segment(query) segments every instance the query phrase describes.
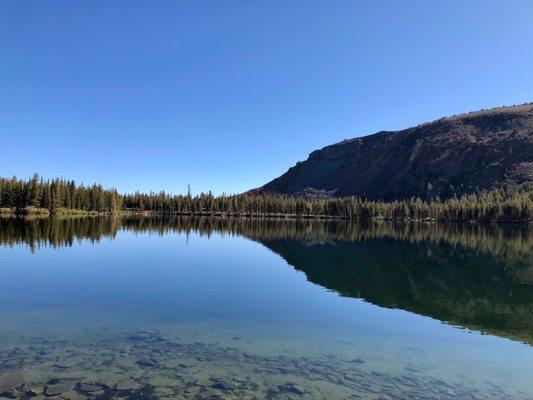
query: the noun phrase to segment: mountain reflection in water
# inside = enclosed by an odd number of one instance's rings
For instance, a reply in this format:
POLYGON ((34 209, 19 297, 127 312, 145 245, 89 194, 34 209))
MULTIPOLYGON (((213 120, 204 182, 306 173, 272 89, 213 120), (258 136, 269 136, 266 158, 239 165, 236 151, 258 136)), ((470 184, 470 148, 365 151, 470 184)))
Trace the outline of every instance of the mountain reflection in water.
POLYGON ((443 322, 533 344, 533 238, 530 226, 496 225, 442 225, 421 223, 404 224, 376 223, 365 225, 345 221, 277 220, 198 218, 80 218, 49 219, 0 219, 0 241, 5 245, 26 244, 32 252, 43 246, 71 246, 78 241, 87 240, 97 244, 102 238, 114 238, 119 231, 144 232, 162 235, 172 232, 184 233, 195 232, 208 236, 215 232, 224 235, 239 235, 258 242, 277 253, 296 269, 305 273, 309 281, 335 291, 344 296, 360 298, 383 307, 397 308, 438 319, 443 322))

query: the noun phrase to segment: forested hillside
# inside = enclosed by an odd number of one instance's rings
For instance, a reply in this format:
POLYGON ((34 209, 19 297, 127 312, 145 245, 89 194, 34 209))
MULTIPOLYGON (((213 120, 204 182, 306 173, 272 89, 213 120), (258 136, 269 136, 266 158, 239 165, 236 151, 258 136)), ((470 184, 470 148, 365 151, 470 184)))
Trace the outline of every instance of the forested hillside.
POLYGON ((498 188, 441 201, 438 197, 427 201, 415 197, 404 200, 388 202, 368 200, 354 196, 325 199, 310 199, 290 197, 282 195, 243 194, 214 196, 210 193, 174 195, 163 192, 145 194, 136 192, 132 194, 119 194, 116 189, 104 189, 99 183, 87 186, 61 179, 43 180, 37 174, 28 180, 0 178, 0 214, 116 214, 121 212, 239 216, 296 217, 321 217, 363 220, 375 219, 398 220, 477 221, 524 222, 533 220, 533 192, 531 185, 513 186, 505 188, 498 188))

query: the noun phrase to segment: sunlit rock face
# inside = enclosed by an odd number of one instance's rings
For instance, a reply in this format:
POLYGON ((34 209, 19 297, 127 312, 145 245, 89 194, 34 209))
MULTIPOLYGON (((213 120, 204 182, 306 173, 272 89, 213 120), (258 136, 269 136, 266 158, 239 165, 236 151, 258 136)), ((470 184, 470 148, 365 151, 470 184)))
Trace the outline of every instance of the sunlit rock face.
POLYGON ((506 183, 522 184, 533 180, 533 104, 471 113, 444 119, 399 131, 384 132, 340 142, 311 153, 307 160, 298 163, 284 174, 254 191, 261 193, 274 193, 313 197, 358 195, 366 198, 388 200, 409 198, 413 196, 428 199, 438 195, 442 198, 468 193, 506 183))

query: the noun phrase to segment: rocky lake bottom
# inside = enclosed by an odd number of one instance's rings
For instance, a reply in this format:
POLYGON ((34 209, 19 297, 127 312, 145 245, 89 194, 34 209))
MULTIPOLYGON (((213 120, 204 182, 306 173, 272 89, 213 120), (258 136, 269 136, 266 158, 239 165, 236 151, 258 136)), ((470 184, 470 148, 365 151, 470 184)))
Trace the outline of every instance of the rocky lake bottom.
POLYGON ((483 391, 458 383, 451 384, 424 374, 424 370, 411 363, 407 363, 402 373, 388 373, 374 369, 362 358, 343 359, 333 355, 300 356, 284 354, 266 356, 243 351, 237 347, 205 342, 182 342, 179 337, 169 337, 156 332, 139 331, 130 335, 85 341, 53 340, 33 337, 25 339, 24 345, 2 348, 1 357, 0 398, 41 400, 50 399, 80 400, 139 399, 377 399, 483 399, 489 396, 493 399, 509 398, 502 388, 489 382, 483 391))

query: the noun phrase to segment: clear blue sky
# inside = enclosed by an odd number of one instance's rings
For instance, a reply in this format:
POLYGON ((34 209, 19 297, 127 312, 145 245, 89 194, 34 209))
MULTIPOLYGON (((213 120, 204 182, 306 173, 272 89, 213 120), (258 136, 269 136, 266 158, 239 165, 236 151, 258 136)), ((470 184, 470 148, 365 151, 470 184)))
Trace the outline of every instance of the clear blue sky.
POLYGON ((281 174, 313 150, 338 141, 383 130, 399 129, 458 112, 533 101, 533 2, 529 0, 473 1, 218 1, 0 1, 0 175, 27 177, 36 171, 46 177, 61 177, 91 183, 96 181, 123 191, 164 189, 173 193, 184 192, 189 182, 194 192, 206 191, 234 193, 258 186, 281 174))

